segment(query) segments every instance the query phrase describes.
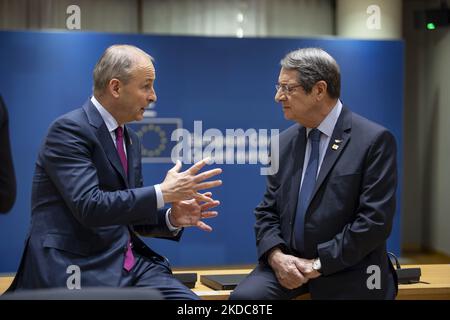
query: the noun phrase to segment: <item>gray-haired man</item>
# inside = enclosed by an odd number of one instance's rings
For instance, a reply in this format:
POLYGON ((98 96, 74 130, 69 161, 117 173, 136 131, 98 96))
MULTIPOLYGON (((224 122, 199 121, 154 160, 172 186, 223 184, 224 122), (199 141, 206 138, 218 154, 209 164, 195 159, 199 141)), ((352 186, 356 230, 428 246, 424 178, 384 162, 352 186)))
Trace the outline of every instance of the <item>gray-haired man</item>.
POLYGON ((280 134, 279 172, 268 177, 267 188, 263 200, 255 210, 256 218, 255 228, 259 262, 255 269, 233 292, 230 299, 290 299, 308 291, 313 299, 394 299, 397 290, 396 275, 387 255, 386 242, 391 230, 395 209, 397 176, 395 139, 388 130, 350 111, 340 102, 340 72, 338 64, 326 51, 316 48, 306 48, 291 52, 282 60, 275 100, 281 104, 285 118, 297 123, 280 134))

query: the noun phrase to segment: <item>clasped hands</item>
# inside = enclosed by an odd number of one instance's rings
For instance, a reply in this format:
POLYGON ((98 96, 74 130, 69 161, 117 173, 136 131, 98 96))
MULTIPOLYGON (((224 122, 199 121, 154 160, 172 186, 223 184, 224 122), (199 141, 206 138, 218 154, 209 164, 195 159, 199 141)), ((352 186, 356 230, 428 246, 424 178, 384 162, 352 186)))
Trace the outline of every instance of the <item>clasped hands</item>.
POLYGON ((217 211, 211 211, 209 210, 219 205, 219 201, 212 199, 212 192, 200 193, 199 190, 208 189, 222 185, 222 180, 204 181, 221 173, 222 169, 218 168, 200 173, 198 172, 208 163, 209 157, 196 163, 185 171, 180 172, 182 163, 178 160, 173 168, 168 171, 164 180, 160 185, 163 196, 164 202, 172 204, 171 211, 169 217, 171 224, 176 227, 182 227, 195 226, 204 231, 212 231, 211 227, 202 221, 202 219, 215 217, 218 215, 217 211))
POLYGON ((283 253, 279 248, 275 248, 269 253, 268 260, 269 264, 273 269, 277 279, 282 286, 288 289, 295 289, 306 283, 311 279, 315 279, 321 275, 320 273, 312 268, 313 260, 300 258, 295 256, 283 253))

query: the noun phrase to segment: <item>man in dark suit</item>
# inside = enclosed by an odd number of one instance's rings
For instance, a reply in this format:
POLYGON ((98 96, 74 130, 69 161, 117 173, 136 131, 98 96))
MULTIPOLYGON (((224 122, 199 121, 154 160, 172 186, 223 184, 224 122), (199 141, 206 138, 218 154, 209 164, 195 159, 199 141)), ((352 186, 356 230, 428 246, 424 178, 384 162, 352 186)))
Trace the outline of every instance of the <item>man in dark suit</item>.
POLYGON ((207 160, 200 161, 184 172, 180 172, 180 161, 168 172, 163 182, 154 186, 143 187, 141 168, 141 147, 137 135, 124 124, 143 119, 144 109, 157 98, 153 86, 156 75, 151 56, 131 45, 114 45, 107 49, 96 65, 94 71, 94 94, 82 107, 62 116, 52 124, 38 155, 33 181, 31 226, 20 266, 10 290, 61 287, 71 289, 94 287, 146 287, 160 290, 165 299, 197 299, 196 295, 174 277, 166 258, 153 251, 140 240, 138 235, 179 240, 184 226, 196 226, 205 231, 212 231, 201 219, 216 216, 217 212, 208 210, 218 205, 209 192, 204 194, 197 191, 221 185, 221 180, 203 181, 220 173, 220 168, 197 174, 207 160), (169 210, 164 209, 165 204, 172 204, 169 210))
POLYGON ((13 207, 16 197, 16 182, 12 158, 9 135, 9 123, 7 109, 0 95, 0 213, 7 213, 13 207))
POLYGON ((397 291, 396 274, 387 256, 386 241, 391 231, 395 209, 397 176, 396 161, 396 145, 393 135, 386 129, 350 111, 340 101, 340 73, 338 64, 327 52, 316 48, 307 48, 291 52, 282 61, 275 100, 281 103, 285 118, 298 122, 279 135, 279 171, 268 178, 266 193, 263 200, 255 210, 256 220, 255 228, 259 263, 250 275, 232 292, 231 299, 290 299, 308 291, 313 299, 394 299, 397 291))

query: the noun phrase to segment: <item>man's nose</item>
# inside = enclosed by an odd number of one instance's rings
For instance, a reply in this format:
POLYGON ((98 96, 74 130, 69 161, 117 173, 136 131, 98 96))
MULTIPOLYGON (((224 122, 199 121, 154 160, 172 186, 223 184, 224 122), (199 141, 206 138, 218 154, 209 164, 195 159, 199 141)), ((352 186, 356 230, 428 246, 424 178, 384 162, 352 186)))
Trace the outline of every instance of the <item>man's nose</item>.
POLYGON ((149 94, 148 100, 150 103, 158 101, 157 100, 157 96, 155 91, 153 89, 150 95, 149 94))
POLYGON ((283 90, 277 90, 276 94, 275 95, 275 101, 279 103, 280 102, 284 100, 285 100, 286 96, 285 95, 282 91, 283 90))

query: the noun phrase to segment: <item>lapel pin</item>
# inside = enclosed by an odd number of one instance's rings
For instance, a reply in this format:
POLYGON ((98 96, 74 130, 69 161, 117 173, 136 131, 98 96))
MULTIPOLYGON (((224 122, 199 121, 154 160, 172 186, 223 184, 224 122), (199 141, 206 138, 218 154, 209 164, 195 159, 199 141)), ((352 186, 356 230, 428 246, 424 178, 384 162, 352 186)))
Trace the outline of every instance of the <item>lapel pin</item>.
POLYGON ((340 143, 344 140, 340 139, 335 139, 335 143, 339 144, 340 143))
POLYGON ((333 150, 337 150, 339 147, 339 145, 335 144, 333 144, 332 147, 333 150))

